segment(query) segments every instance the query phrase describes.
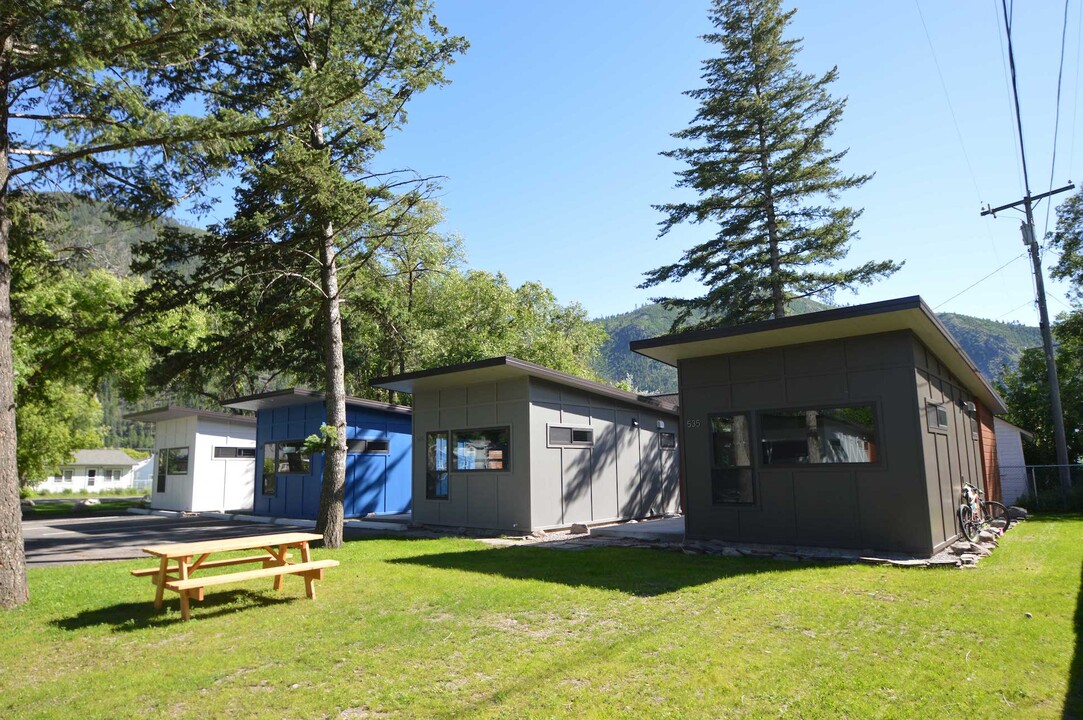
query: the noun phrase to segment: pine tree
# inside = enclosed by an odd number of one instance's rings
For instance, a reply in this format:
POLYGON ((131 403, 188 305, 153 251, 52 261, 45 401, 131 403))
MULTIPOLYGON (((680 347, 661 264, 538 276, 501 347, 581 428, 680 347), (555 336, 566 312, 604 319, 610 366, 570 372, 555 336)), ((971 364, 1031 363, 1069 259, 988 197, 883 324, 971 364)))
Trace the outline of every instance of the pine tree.
POLYGON ((686 251, 678 262, 649 271, 641 288, 695 276, 706 288, 706 295, 690 299, 658 298, 667 308, 679 310, 673 329, 710 327, 782 317, 790 300, 813 296, 829 297, 835 290, 869 283, 902 267, 892 261, 872 262, 842 270, 832 265, 846 256, 850 240, 858 237, 853 225, 861 211, 833 205, 841 191, 862 186, 871 176, 842 174, 838 166, 847 151, 833 152, 825 145, 839 122, 846 101, 832 98, 826 88, 837 78, 837 67, 818 77, 800 72, 795 63, 801 40, 784 38, 784 31, 795 11, 781 12, 779 0, 715 0, 711 16, 715 31, 702 38, 720 49, 719 55, 703 62, 705 87, 685 93, 701 103, 691 126, 673 135, 689 145, 662 154, 687 164, 678 174, 678 187, 694 189, 700 199, 657 206, 667 217, 661 222, 660 238, 680 223, 717 223, 716 235, 686 251))

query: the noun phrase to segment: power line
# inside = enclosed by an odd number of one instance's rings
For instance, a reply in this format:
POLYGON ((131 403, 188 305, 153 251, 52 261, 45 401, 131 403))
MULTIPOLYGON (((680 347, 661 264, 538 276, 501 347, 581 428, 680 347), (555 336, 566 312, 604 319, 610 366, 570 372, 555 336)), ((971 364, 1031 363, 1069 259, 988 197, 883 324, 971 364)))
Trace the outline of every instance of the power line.
MULTIPOLYGON (((1012 89, 1009 83, 1007 61, 1008 54, 1005 48, 1004 39, 999 31, 1000 15, 997 0, 991 0, 996 18, 995 25, 998 26, 997 37, 1000 44, 1002 63, 1002 67, 1006 91, 1006 99, 1008 103, 1009 111, 1009 116, 1014 114, 1011 109, 1011 103, 1012 89)), ((1013 143, 1017 151, 1021 151, 1020 143, 1021 139, 1017 137, 1015 133, 1011 133, 1013 143)), ((1016 165, 1017 175, 1021 190, 1023 184, 1022 179, 1019 175, 1019 164, 1016 165)), ((1005 13, 1005 25, 1011 24, 1007 14, 1005 13)))
MULTIPOLYGON (((1058 140, 1062 82, 1066 42, 1066 35, 1068 18, 1069 0, 1065 0, 1062 30, 1061 45, 1056 94, 1055 117, 1052 157, 1049 185, 1049 190, 1053 189, 1054 176, 1055 172, 1058 140)), ((1051 201, 1047 203, 1042 239, 1047 236, 1051 211, 1053 203, 1051 201)))
POLYGON ((1012 314, 1028 305, 1032 305, 1034 301, 1033 300, 1029 300, 1024 303, 1001 315, 996 318, 998 320, 1012 314))
POLYGON ((945 305, 991 277, 1005 268, 1017 260, 1025 256, 1027 253, 1023 252, 980 279, 933 308, 934 312, 945 305))
POLYGON ((1081 53, 1080 50, 1083 37, 1083 7, 1077 16, 1076 70, 1073 85, 1074 89, 1073 100, 1072 138, 1069 162, 1069 174, 1074 166, 1075 144, 1075 133, 1079 94, 1078 89, 1080 62, 1081 53))

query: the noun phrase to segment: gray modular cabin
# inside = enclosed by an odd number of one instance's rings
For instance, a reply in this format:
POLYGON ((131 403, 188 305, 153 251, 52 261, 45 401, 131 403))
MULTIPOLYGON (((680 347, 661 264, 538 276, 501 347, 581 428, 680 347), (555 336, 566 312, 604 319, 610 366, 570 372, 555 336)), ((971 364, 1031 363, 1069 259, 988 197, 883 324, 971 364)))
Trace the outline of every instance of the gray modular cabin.
POLYGON ((677 448, 677 409, 671 400, 638 395, 510 357, 497 358, 377 379, 371 385, 413 395, 413 521, 422 524, 520 532, 563 527, 575 523, 596 523, 674 513, 679 507, 677 448))
POLYGON ((677 367, 682 435, 680 442, 687 536, 692 539, 881 550, 931 556, 960 536, 956 519, 963 481, 989 488, 990 469, 982 466, 996 451, 985 444, 980 417, 1007 411, 1002 401, 923 300, 917 296, 717 329, 631 342, 631 350, 677 367))

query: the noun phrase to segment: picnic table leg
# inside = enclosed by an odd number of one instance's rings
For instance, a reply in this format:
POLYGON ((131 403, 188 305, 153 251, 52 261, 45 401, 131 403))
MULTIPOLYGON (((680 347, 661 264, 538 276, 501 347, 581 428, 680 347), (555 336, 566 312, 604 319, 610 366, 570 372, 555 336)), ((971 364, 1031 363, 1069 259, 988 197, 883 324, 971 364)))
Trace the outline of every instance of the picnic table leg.
MULTIPOLYGON (((187 622, 190 618, 190 608, 188 590, 183 589, 179 591, 180 597, 180 604, 182 619, 187 622)), ((188 565, 191 557, 184 557, 179 559, 179 580, 188 580, 188 565)))
MULTIPOLYGON (((307 597, 311 599, 315 599, 315 582, 310 570, 304 577, 307 597)), ((303 541, 300 545, 301 562, 307 563, 311 560, 310 555, 309 546, 307 541, 303 541)))
POLYGON ((163 602, 165 583, 167 580, 168 562, 168 557, 162 557, 160 561, 160 568, 157 577, 157 585, 154 604, 155 609, 161 609, 163 602))
MULTIPOLYGON (((276 591, 282 590, 284 579, 284 575, 275 575, 273 582, 273 589, 276 591)), ((286 545, 279 545, 279 556, 281 560, 280 565, 286 564, 286 560, 285 560, 288 548, 286 545)))

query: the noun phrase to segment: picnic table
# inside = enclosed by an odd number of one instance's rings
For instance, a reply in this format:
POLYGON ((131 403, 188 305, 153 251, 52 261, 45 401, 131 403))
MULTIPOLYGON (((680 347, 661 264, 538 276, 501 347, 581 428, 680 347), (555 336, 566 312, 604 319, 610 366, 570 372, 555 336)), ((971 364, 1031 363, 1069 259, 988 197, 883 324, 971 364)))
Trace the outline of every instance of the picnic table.
POLYGON ((323 569, 339 565, 337 560, 311 560, 309 542, 323 539, 320 534, 302 532, 292 532, 242 537, 234 537, 193 542, 156 545, 142 548, 144 553, 160 558, 159 567, 131 571, 133 576, 149 576, 156 587, 154 607, 159 610, 163 605, 164 590, 179 592, 182 617, 186 622, 190 617, 190 597, 202 602, 205 587, 260 578, 272 577, 274 590, 282 589, 284 575, 298 575, 304 578, 307 598, 315 599, 315 580, 323 580, 323 569), (240 565, 259 562, 263 567, 257 569, 206 575, 203 570, 240 565), (211 559, 212 554, 257 551, 257 554, 211 559), (291 562, 290 548, 298 548, 301 562, 291 562))

